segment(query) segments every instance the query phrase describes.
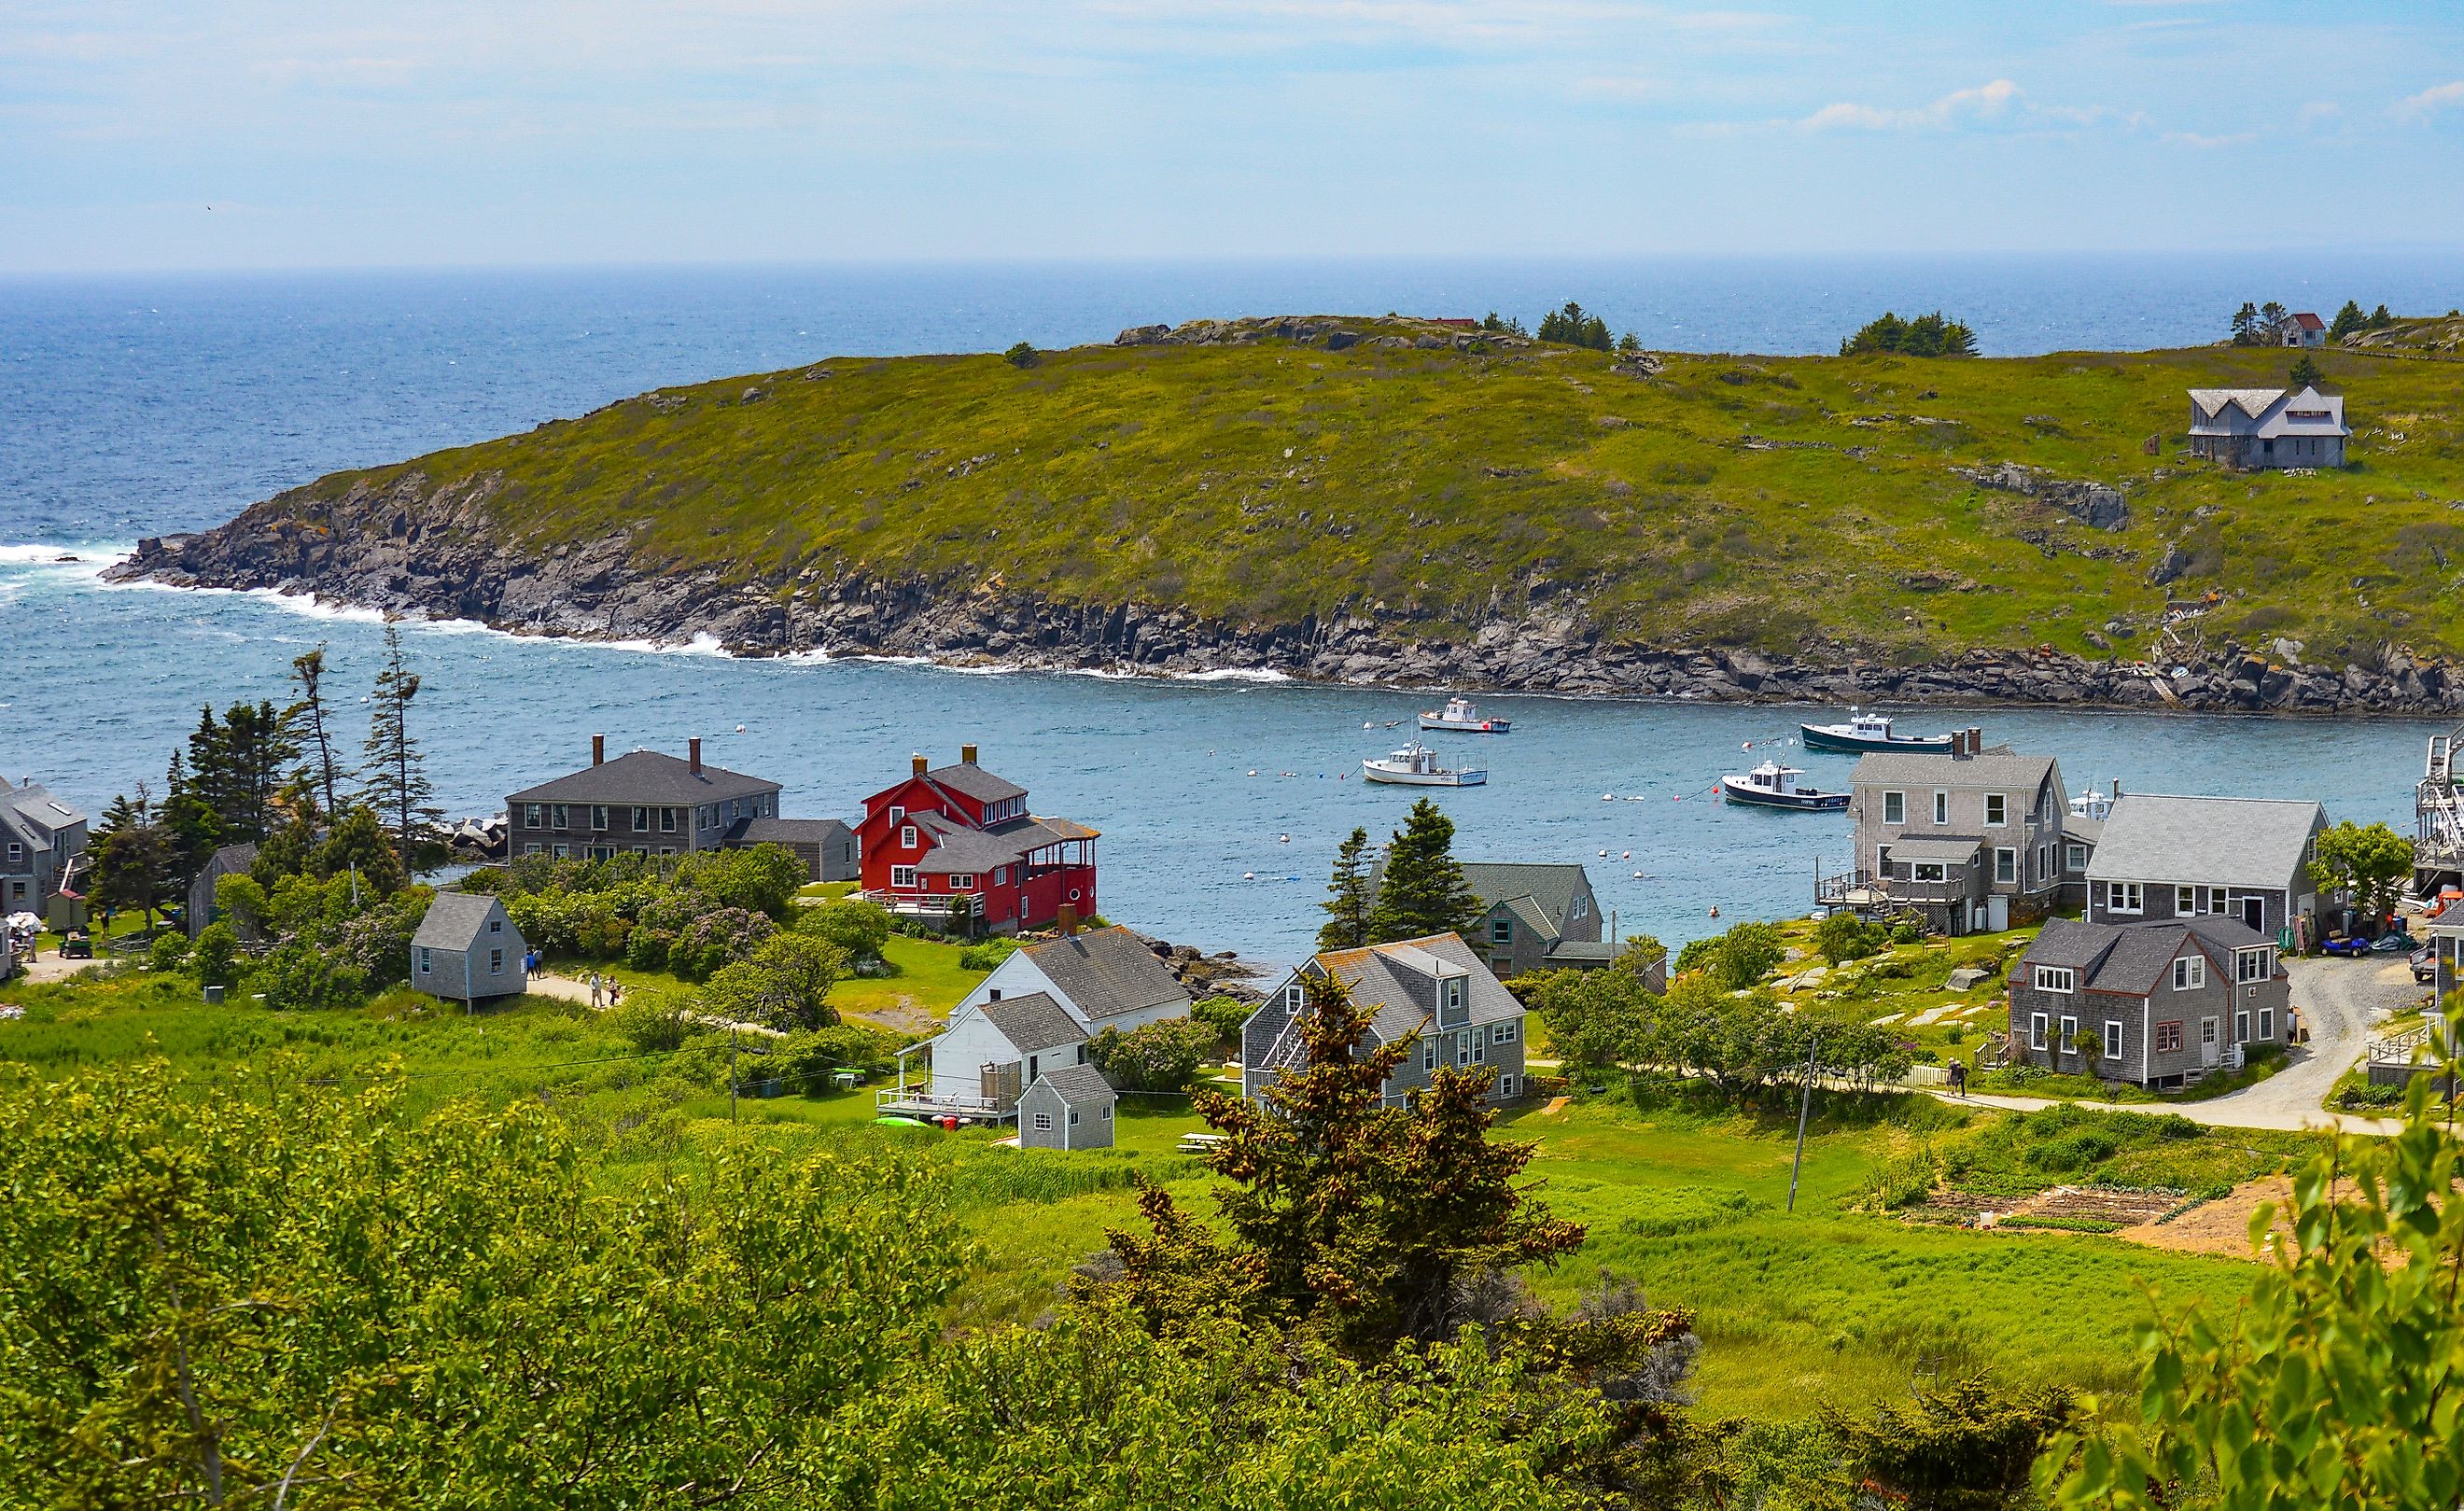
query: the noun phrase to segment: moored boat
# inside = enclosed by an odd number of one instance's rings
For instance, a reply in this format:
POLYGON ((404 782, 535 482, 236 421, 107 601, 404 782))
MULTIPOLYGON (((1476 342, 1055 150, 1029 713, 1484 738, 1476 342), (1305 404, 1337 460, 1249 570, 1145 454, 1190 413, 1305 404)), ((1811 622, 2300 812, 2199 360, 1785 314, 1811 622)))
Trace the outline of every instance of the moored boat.
POLYGON ((1505 734, 1510 731, 1510 719, 1483 717, 1469 699, 1458 696, 1449 699, 1442 711, 1420 712, 1418 725, 1423 730, 1484 734, 1505 734))
POLYGON ((1725 801, 1801 811, 1829 811, 1844 809, 1851 799, 1846 792, 1825 792, 1799 784, 1797 778, 1805 775, 1801 770, 1766 760, 1746 775, 1727 775, 1720 779, 1719 790, 1725 801))
POLYGON ((1953 748, 1953 734, 1919 735, 1895 734, 1890 716, 1851 710, 1848 722, 1825 725, 1800 724, 1801 739, 1806 750, 1845 753, 1898 752, 1916 754, 1949 754, 1953 748))
POLYGON ((1485 784, 1485 770, 1446 768, 1440 763, 1436 753, 1416 741, 1383 758, 1362 761, 1364 778, 1368 781, 1401 785, 1461 787, 1485 784))

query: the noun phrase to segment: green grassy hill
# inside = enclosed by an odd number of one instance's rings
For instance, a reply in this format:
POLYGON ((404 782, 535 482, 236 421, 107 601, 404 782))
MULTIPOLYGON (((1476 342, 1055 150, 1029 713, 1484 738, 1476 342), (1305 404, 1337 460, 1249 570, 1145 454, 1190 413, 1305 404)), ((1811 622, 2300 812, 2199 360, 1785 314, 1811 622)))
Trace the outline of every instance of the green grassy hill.
POLYGON ((1654 646, 1725 645, 1812 659, 1928 662, 1978 647, 2051 646, 2088 657, 2150 655, 2167 598, 2223 595, 2200 626, 2211 645, 2302 642, 2301 659, 2332 669, 2395 642, 2439 657, 2464 647, 2453 623, 2464 526, 2464 368, 2409 347, 2317 353, 2331 387, 2347 395, 2355 467, 2322 475, 2233 474, 2186 455, 2187 387, 2280 385, 2294 353, 2233 348, 1975 360, 1663 356, 1629 369, 1592 350, 1473 339, 1421 321, 1334 320, 1361 339, 1342 349, 1281 339, 1073 348, 1020 368, 994 355, 829 360, 802 369, 653 392, 522 434, 314 482, 251 513, 300 528, 368 522, 371 498, 476 530, 513 558, 535 560, 620 535, 630 572, 787 595, 797 584, 862 578, 948 595, 982 587, 1075 605, 1159 605, 1235 626, 1287 625, 1355 610, 1441 637, 1559 609, 1611 640, 1654 646), (2047 493, 2013 491, 2004 463, 2120 491, 2124 526, 2093 529, 2047 493))

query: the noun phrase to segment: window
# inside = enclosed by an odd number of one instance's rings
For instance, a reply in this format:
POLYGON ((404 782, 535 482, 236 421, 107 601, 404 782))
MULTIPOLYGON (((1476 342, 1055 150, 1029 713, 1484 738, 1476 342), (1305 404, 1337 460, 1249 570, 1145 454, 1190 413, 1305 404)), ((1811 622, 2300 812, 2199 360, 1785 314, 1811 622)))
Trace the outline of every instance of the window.
POLYGON ((2271 1040, 2275 1038, 2273 1008, 2260 1008, 2258 1016, 2258 1038, 2263 1040, 2271 1040))
POLYGON ((1936 826, 1947 825, 1948 821, 1948 795, 1947 790, 1937 789, 1933 795, 1933 821, 1936 826))
POLYGON ((1424 1041, 1421 1058, 1421 1068, 1424 1072, 1434 1070, 1436 1063, 1437 1052, 1434 1040, 1424 1041))
POLYGON ((489 925, 489 932, 493 934, 498 934, 502 932, 503 919, 491 918, 489 925))
POLYGON ((900 832, 900 847, 912 850, 917 846, 917 828, 913 825, 905 825, 900 832))
POLYGON ((2178 1021, 2156 1023, 2154 1031, 2154 1051, 2161 1054, 2178 1053, 2182 1050, 2184 1042, 2183 1024, 2178 1021))
POLYGON ((2206 985, 2205 957, 2197 955, 2176 957, 2172 966, 2173 990, 2185 991, 2202 988, 2206 985))
POLYGON ((888 819, 891 823, 895 824, 903 821, 907 810, 901 805, 892 805, 888 810, 888 819))
POLYGON ((1885 877, 1889 876, 1891 864, 1891 845, 1883 844, 1877 847, 1877 874, 1885 877))
POLYGON ((1502 944, 1510 943, 1512 936, 1512 924, 1510 918, 1499 917, 1492 920, 1490 928, 1491 939, 1493 943, 1502 944))
POLYGON ((570 848, 566 843, 557 843, 552 846, 552 853, 555 858, 560 859, 569 858, 570 848))
POLYGON ((1051 1131, 1053 1127, 1051 1116, 1048 1112, 1040 1111, 1034 1114, 1034 1127, 1037 1131, 1051 1131))
POLYGON ((2084 871, 2088 863, 2088 849, 2086 845, 2075 843, 2067 844, 2067 869, 2074 871, 2084 871))
POLYGON ((2078 1037, 2078 1020, 2075 1017, 2065 1016, 2059 1018, 2058 1040, 2056 1048, 2057 1053, 2075 1053, 2078 1037))
POLYGON ((1491 1043, 1502 1044, 1512 1042, 1516 1036, 1516 1025, 1510 1020, 1505 1020, 1491 1025, 1491 1043))
POLYGON ((1501 1073, 1498 1082, 1498 1092, 1501 1097, 1511 1098, 1516 1094, 1516 1085, 1517 1078, 1511 1073, 1501 1073))
POLYGON ((1997 793, 1984 795, 1985 823, 1991 826, 2004 826, 2007 822, 2007 803, 2006 795, 1997 793))
POLYGON ((2258 948, 2236 952, 2236 981, 2242 983, 2270 980, 2274 973, 2272 949, 2258 948))
POLYGON ((1454 1046, 1456 1063, 1458 1068, 1467 1068, 1471 1062, 1472 1035, 1457 1034, 1452 1036, 1454 1046))
POLYGON ((2123 1026, 2121 1021, 2108 1019, 2103 1023, 2103 1059, 2117 1065, 2124 1059, 2123 1036, 2123 1026))
POLYGON ((1110 1122, 1112 1118, 1112 1107, 1108 1105, 1102 1106, 1099 1110, 1099 1121, 1110 1122))
POLYGON ((1573 900, 1569 914, 1570 919, 1577 921, 1584 919, 1589 915, 1590 903, 1588 898, 1578 895, 1573 900))
POLYGON ((998 866, 992 874, 993 885, 997 887, 1006 886, 1008 881, 1008 866, 998 866))
POLYGON ((524 816, 525 827, 533 829, 542 828, 544 821, 543 805, 539 803, 526 803, 524 807, 524 816))
POLYGON ((955 873, 950 876, 949 887, 954 891, 965 891, 972 890, 978 882, 974 873, 955 873))
POLYGON ((2049 993, 2069 994, 2075 992, 2076 974, 2073 968, 2039 965, 2034 968, 2034 985, 2036 990, 2049 993))
POLYGON ((674 807, 661 807, 660 812, 660 827, 662 833, 674 833, 678 827, 677 811, 674 807))
POLYGON ((551 806, 551 826, 561 830, 568 827, 568 814, 567 805, 559 803, 551 806))
POLYGON ((891 867, 891 887, 899 888, 914 888, 918 885, 917 868, 912 865, 900 865, 891 867))
POLYGON ((2047 1015, 2040 1013, 2031 1014, 2030 1022, 2030 1048, 2040 1051, 2046 1048, 2047 1032, 2049 1020, 2047 1015))
POLYGON ((1882 794, 1882 821, 1891 824, 1903 824, 1905 821, 1905 793, 1895 791, 1887 791, 1882 794))
POLYGON ((2239 1043, 2247 1043, 2250 1040, 2250 1015, 2245 1011, 2234 1014, 2234 1042, 2239 1043))
POLYGON ((1080 1114, 1077 1109, 1073 1108, 1068 1111, 1067 1119, 1069 1126, 1076 1127, 1080 1121, 1080 1114))
POLYGON ((1919 881, 1943 882, 1947 880, 1947 862, 1911 862, 1910 868, 1911 880, 1919 881))
POLYGON ((631 830, 637 834, 649 832, 649 809, 646 806, 636 806, 632 809, 631 820, 631 830))
POLYGON ((1461 976, 1449 976, 1440 983, 1439 999, 1441 1024, 1458 1025, 1463 1021, 1467 1009, 1465 996, 1466 979, 1461 976))
POLYGON ((537 855, 542 853, 542 845, 539 843, 533 842, 525 844, 524 853, 530 855, 537 855))
POLYGON ((431 950, 428 947, 422 947, 418 952, 419 959, 418 963, 420 972, 425 974, 432 972, 433 963, 431 950))
POLYGON ((1306 1000, 1306 990, 1302 983, 1296 980, 1287 985, 1285 992, 1285 1005, 1287 1012, 1298 1013, 1304 1008, 1306 1000))
POLYGON ((2109 882, 2107 886, 2107 905, 2109 912, 2136 914, 2144 912, 2144 891, 2142 884, 2135 882, 2109 882))
POLYGON ((1997 884, 2015 884, 2017 880, 2017 852, 2015 848, 2003 847, 1994 850, 1994 879, 1997 884))
POLYGON ((609 809, 605 805, 593 805, 592 810, 592 827, 594 831, 606 831, 609 827, 609 809))
POLYGON ((491 949, 489 962, 489 973, 493 975, 501 974, 503 970, 503 952, 501 948, 491 949))

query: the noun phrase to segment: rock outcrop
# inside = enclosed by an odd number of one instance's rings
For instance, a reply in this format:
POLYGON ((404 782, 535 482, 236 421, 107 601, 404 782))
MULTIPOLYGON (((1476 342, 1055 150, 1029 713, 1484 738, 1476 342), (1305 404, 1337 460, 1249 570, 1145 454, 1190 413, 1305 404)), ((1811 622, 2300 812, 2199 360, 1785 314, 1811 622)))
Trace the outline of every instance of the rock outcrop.
POLYGON ((2041 470, 2006 461, 1995 468, 1954 468, 1955 473, 1979 487, 2019 494, 2046 503, 2097 529, 2117 533, 2127 527, 2129 516, 2126 498, 2118 489, 2103 483, 2057 479, 2041 470))
POLYGON ((772 580, 668 569, 636 557, 627 536, 539 546, 494 537, 485 507, 497 483, 487 475, 441 489, 415 471, 325 502, 297 492, 258 505, 213 532, 151 539, 110 575, 189 586, 275 590, 379 609, 480 622, 507 631, 614 641, 715 638, 735 653, 918 656, 949 664, 1054 669, 1105 668, 1162 676, 1268 670, 1316 681, 1735 701, 2081 705, 2259 712, 2464 712, 2464 677, 2389 647, 2363 666, 2301 665, 2289 640, 2258 652, 2229 646, 2181 668, 2037 649, 1969 650, 1919 666, 1878 660, 1836 645, 1784 655, 1733 647, 1640 646, 1602 630, 1576 591, 1544 593, 1465 627, 1408 620, 1359 603, 1286 624, 1232 624, 1167 602, 1068 602, 986 581, 933 581, 851 570, 772 580))

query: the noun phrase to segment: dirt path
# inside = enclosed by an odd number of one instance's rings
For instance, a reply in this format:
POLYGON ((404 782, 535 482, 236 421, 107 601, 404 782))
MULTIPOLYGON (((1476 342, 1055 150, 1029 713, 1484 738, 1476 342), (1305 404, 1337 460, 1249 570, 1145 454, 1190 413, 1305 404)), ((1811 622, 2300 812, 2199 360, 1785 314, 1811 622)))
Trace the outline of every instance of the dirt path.
MULTIPOLYGON (((530 978, 527 994, 554 997, 588 1005, 591 1001, 591 992, 587 981, 544 972, 530 978)), ((708 1015, 693 1014, 693 1021, 712 1028, 732 1028, 767 1037, 783 1037, 779 1030, 761 1024, 747 1022, 734 1022, 708 1015)))

